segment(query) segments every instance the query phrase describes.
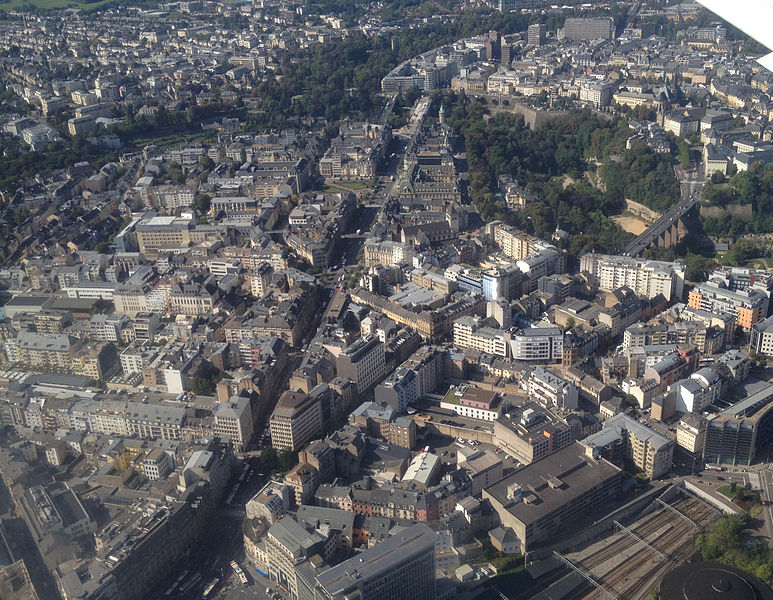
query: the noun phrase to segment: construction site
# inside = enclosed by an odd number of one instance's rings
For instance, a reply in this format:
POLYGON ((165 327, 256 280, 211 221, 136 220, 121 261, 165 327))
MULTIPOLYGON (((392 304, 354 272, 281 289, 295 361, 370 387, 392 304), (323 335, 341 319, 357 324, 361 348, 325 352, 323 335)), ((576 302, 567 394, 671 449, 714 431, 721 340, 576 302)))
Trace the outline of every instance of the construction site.
POLYGON ((554 551, 550 557, 538 562, 527 569, 518 583, 518 590, 497 588, 498 595, 503 598, 525 600, 650 600, 652 592, 666 573, 687 560, 696 552, 695 540, 702 531, 723 514, 719 509, 680 486, 672 486, 637 514, 622 522, 615 520, 610 522, 607 532, 563 552, 554 551))

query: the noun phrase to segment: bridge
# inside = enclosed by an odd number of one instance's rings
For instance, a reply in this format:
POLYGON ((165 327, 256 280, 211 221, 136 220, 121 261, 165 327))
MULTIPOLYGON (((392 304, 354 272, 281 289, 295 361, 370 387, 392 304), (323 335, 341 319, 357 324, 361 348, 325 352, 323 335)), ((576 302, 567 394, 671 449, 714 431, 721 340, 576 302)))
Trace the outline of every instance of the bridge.
POLYGON ((665 213, 623 249, 622 254, 626 256, 639 257, 646 249, 654 246, 671 248, 677 245, 685 236, 687 231, 683 221, 684 216, 693 208, 700 198, 700 190, 704 183, 704 179, 685 179, 680 183, 681 195, 679 202, 665 213))

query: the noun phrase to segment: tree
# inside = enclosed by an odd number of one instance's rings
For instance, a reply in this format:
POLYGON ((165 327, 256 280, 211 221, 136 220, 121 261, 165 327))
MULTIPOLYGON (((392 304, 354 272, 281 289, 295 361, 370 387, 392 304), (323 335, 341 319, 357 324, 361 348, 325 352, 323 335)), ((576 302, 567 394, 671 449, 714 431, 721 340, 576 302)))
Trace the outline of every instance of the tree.
POLYGON ((203 214, 209 211, 211 204, 211 197, 207 194, 201 193, 197 193, 194 199, 193 203, 193 207, 203 214))
POLYGON ((269 473, 278 470, 279 466, 279 460, 277 452, 273 447, 266 447, 261 451, 260 460, 262 467, 266 473, 269 473))
POLYGON ((195 394, 208 396, 214 394, 217 386, 213 380, 200 377, 193 377, 191 381, 191 391, 195 394))
POLYGON ((278 455, 279 467, 283 470, 288 470, 297 464, 298 460, 297 454, 291 450, 281 450, 278 455))

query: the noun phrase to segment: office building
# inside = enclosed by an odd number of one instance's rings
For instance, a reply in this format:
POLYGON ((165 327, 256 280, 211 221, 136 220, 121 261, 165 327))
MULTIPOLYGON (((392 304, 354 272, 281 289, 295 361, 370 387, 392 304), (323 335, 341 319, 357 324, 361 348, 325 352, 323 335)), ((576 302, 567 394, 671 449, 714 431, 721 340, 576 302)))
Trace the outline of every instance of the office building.
POLYGON ((146 404, 138 402, 127 402, 125 412, 126 430, 128 435, 144 438, 172 440, 181 439, 182 435, 182 428, 186 419, 186 409, 182 407, 157 404, 146 404))
POLYGON ((563 33, 563 38, 568 40, 577 41, 588 41, 600 39, 613 39, 614 35, 614 20, 608 16, 601 18, 567 18, 564 24, 563 33))
POLYGON ((528 26, 527 41, 528 45, 535 46, 540 46, 545 43, 546 33, 546 25, 543 23, 536 23, 528 26))
POLYGON ((509 341, 510 355, 514 360, 553 362, 562 361, 564 337, 563 331, 557 327, 534 328, 521 329, 512 334, 509 341))
POLYGON ((508 356, 507 340, 511 335, 504 330, 485 326, 481 326, 482 320, 477 316, 465 316, 454 321, 453 329, 454 337, 454 344, 459 347, 477 349, 484 353, 504 357, 508 356))
POLYGON ((213 430, 216 435, 226 435, 230 436, 235 448, 242 450, 249 444, 253 434, 253 422, 250 398, 242 396, 234 396, 228 402, 216 405, 214 413, 215 422, 213 430))
POLYGON ((703 458, 706 463, 712 463, 750 466, 755 459, 759 448, 769 441, 773 427, 772 411, 773 405, 773 386, 767 385, 734 405, 716 414, 709 415, 707 419, 703 452, 703 458))
POLYGON ((384 343, 379 340, 375 335, 369 335, 356 341, 340 353, 337 360, 337 372, 340 377, 347 377, 357 385, 358 394, 362 394, 372 388, 386 376, 386 359, 384 343))
POLYGON ((161 448, 157 447, 152 450, 143 458, 142 465, 142 469, 144 474, 148 480, 158 480, 163 479, 173 471, 174 467, 174 459, 165 451, 161 448))
POLYGON ((623 471, 603 458, 596 459, 586 456, 584 448, 580 443, 574 443, 516 471, 509 476, 483 490, 483 498, 488 499, 500 517, 501 525, 512 529, 520 541, 522 549, 529 552, 566 536, 588 523, 588 519, 591 515, 608 512, 618 499, 622 491, 623 471))
POLYGON ((142 254, 155 256, 159 251, 165 249, 176 250, 180 248, 189 246, 191 241, 191 232, 194 226, 192 219, 169 216, 154 216, 141 220, 135 227, 139 250, 142 254))
POLYGON ((460 416, 487 421, 495 421, 501 417, 505 404, 502 397, 496 392, 473 387, 463 384, 450 389, 440 402, 440 407, 453 411, 460 416))
POLYGON ((435 561, 435 532, 425 525, 418 522, 371 548, 316 576, 315 600, 346 600, 356 598, 360 600, 436 600, 435 561))
POLYGON ((270 418, 270 429, 272 446, 277 449, 285 449, 296 451, 320 434, 323 428, 321 403, 318 396, 313 396, 300 392, 287 390, 281 396, 270 418))
POLYGON ((486 301, 496 301, 500 299, 511 300, 520 298, 522 290, 522 274, 519 268, 514 265, 509 265, 505 267, 494 267, 484 270, 481 274, 481 287, 482 293, 486 301))
POLYGON ((683 416, 679 421, 677 428, 676 444, 677 448, 686 452, 694 458, 701 457, 704 444, 706 424, 705 420, 702 416, 690 413, 683 416))

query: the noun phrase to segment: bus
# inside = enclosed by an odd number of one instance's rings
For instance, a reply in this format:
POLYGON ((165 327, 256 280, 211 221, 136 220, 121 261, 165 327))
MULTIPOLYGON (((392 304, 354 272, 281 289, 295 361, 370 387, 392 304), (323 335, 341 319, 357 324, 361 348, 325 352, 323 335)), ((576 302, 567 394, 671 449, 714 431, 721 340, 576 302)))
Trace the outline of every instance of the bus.
POLYGON ((194 586, 200 582, 202 578, 199 573, 195 573, 188 582, 180 587, 179 592, 180 594, 184 594, 194 586))
POLYGON ((724 470, 720 465, 706 463, 705 466, 705 470, 712 471, 716 471, 720 472, 724 470))
POLYGON ((238 577, 242 584, 247 584, 247 579, 245 574, 239 566, 235 561, 231 561, 230 565, 238 577))
POLYGON ((214 578, 207 584, 202 593, 202 598, 204 599, 209 598, 215 588, 219 582, 219 578, 214 578))

